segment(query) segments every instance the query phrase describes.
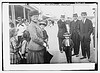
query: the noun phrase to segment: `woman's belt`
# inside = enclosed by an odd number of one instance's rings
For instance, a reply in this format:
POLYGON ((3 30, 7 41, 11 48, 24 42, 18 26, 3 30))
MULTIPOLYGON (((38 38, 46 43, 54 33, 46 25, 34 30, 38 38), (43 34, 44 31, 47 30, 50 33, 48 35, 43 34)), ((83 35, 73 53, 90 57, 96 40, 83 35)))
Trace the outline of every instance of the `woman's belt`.
POLYGON ((28 51, 35 52, 40 52, 45 50, 46 49, 38 50, 34 50, 28 49, 28 51))

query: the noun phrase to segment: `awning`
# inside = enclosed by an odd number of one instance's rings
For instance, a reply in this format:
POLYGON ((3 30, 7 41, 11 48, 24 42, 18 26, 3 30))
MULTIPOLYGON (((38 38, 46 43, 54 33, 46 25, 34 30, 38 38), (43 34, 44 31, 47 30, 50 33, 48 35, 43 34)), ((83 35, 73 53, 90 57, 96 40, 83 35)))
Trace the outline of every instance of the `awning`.
POLYGON ((23 7, 24 7, 32 11, 38 10, 37 9, 32 7, 28 5, 23 5, 23 7))

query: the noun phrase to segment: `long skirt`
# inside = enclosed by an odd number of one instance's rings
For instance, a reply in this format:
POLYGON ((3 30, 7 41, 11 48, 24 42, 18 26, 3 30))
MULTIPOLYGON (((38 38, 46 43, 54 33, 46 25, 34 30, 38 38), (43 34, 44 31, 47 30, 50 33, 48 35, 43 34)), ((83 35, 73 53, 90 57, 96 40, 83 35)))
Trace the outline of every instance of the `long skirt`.
POLYGON ((44 50, 38 51, 28 50, 27 61, 28 64, 43 64, 44 62, 44 50))

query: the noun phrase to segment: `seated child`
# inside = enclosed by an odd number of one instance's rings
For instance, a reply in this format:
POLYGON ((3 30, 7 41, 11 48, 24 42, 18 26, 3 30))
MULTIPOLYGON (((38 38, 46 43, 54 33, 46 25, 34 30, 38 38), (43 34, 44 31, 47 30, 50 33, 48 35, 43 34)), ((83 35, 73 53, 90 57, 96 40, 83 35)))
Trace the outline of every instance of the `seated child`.
POLYGON ((74 46, 72 39, 71 41, 70 34, 68 33, 64 33, 64 35, 63 35, 65 38, 62 43, 63 45, 63 52, 64 50, 66 55, 67 61, 68 63, 72 63, 72 52, 73 44, 74 46))

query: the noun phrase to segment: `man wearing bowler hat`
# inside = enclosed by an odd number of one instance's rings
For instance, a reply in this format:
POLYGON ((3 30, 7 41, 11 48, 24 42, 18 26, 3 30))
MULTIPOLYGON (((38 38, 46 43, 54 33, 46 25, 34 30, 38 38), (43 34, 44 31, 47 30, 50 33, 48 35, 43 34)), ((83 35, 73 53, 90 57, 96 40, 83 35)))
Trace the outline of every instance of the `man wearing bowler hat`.
POLYGON ((77 58, 79 55, 80 42, 79 30, 80 20, 76 19, 78 18, 78 16, 76 12, 74 15, 73 13, 73 20, 74 21, 70 22, 70 27, 71 39, 73 40, 74 46, 73 45, 74 50, 74 54, 72 56, 76 55, 77 58))
POLYGON ((62 42, 64 39, 63 33, 64 34, 66 32, 67 32, 66 26, 65 15, 61 15, 61 19, 57 22, 58 26, 58 35, 59 47, 60 52, 62 53, 62 42))
POLYGON ((82 18, 80 26, 80 35, 81 45, 82 55, 83 57, 79 59, 83 59, 87 57, 88 57, 89 60, 90 56, 90 40, 91 42, 90 36, 93 30, 92 21, 86 18, 87 17, 87 13, 86 12, 82 12, 81 14, 82 18), (86 55, 87 55, 87 56, 86 57, 86 55))

